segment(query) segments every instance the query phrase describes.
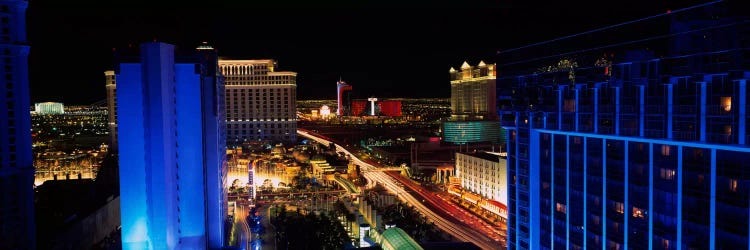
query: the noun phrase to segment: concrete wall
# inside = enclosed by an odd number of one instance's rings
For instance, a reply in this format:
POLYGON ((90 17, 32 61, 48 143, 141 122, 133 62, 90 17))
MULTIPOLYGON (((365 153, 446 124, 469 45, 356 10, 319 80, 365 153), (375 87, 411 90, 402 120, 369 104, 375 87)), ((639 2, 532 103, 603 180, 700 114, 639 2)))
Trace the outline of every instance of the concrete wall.
POLYGON ((56 249, 89 249, 109 235, 120 226, 120 198, 118 196, 91 214, 72 225, 66 230, 58 235, 57 240, 56 249))

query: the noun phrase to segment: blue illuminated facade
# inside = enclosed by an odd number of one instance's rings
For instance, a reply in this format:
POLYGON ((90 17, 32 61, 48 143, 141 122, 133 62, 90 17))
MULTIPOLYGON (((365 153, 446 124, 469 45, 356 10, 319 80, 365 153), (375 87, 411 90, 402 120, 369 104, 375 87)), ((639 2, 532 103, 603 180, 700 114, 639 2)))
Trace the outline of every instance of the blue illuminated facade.
POLYGON ((500 128, 500 124, 499 121, 447 121, 442 124, 443 134, 443 141, 458 144, 463 144, 477 142, 482 142, 501 143, 501 133, 504 129, 500 128))
POLYGON ((163 43, 146 43, 140 46, 140 57, 119 56, 116 72, 119 146, 122 237, 123 249, 219 249, 225 245, 226 189, 225 191, 226 167, 223 103, 223 78, 217 70, 217 57, 213 50, 202 49, 189 56, 175 56, 175 46, 163 43))
POLYGON ((748 83, 750 79, 749 29, 747 23, 713 18, 709 20, 671 20, 672 30, 720 27, 672 39, 667 56, 655 56, 653 51, 627 51, 622 62, 583 65, 580 59, 573 80, 569 71, 510 75, 498 79, 499 89, 512 90, 499 93, 499 99, 509 101, 501 105, 501 122, 509 131, 508 142, 509 200, 508 249, 749 249, 750 243, 750 150, 748 83))
POLYGON ((34 169, 32 155, 29 79, 28 68, 28 57, 30 48, 26 40, 26 9, 29 2, 22 0, 0 0, 0 28, 3 32, 0 36, 0 249, 36 249, 34 210, 34 169))

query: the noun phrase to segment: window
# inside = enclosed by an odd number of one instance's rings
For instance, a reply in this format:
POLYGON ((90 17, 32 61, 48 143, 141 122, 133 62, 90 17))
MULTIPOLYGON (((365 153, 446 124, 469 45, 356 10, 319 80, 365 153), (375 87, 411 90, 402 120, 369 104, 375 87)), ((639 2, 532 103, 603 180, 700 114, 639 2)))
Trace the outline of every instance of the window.
POLYGON ((665 180, 674 180, 675 172, 675 170, 671 169, 660 168, 660 178, 664 179, 665 180))
POLYGON ((662 145, 661 148, 661 152, 662 156, 670 156, 671 150, 670 151, 670 146, 668 145, 662 145))
POLYGON ((738 180, 736 179, 730 179, 729 182, 729 190, 732 192, 737 192, 738 182, 738 180))
POLYGON ((732 98, 730 97, 721 97, 720 102, 721 103, 720 106, 721 110, 725 111, 726 112, 730 112, 732 107, 732 98))
POLYGON ((567 209, 565 204, 557 203, 556 204, 556 211, 561 213, 565 214, 567 209))
POLYGON ((617 213, 622 214, 624 214, 624 204, 620 202, 613 202, 614 204, 614 209, 617 213))
POLYGON ((641 209, 636 207, 632 207, 632 217, 634 218, 638 218, 642 219, 645 218, 645 211, 641 209))

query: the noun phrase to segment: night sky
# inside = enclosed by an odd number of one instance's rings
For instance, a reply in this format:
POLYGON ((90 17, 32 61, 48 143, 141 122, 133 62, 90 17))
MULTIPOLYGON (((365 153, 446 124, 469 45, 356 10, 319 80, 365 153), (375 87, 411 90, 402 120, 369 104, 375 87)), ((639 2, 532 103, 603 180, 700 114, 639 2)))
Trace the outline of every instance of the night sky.
POLYGON ((113 68, 112 50, 155 40, 192 48, 206 40, 219 50, 220 56, 235 59, 276 59, 280 70, 298 71, 298 99, 335 99, 335 82, 340 76, 355 88, 355 97, 446 97, 450 96, 448 68, 459 67, 464 60, 475 66, 480 60, 495 62, 497 51, 664 12, 669 9, 687 6, 697 1, 607 1, 571 3, 567 1, 468 1, 442 2, 438 4, 404 0, 407 4, 383 1, 365 4, 362 0, 347 4, 318 6, 311 4, 215 4, 208 0, 202 5, 187 4, 137 5, 131 2, 78 5, 65 1, 31 1, 28 10, 28 39, 31 46, 30 75, 32 102, 57 101, 67 104, 92 104, 105 98, 103 71, 113 68))

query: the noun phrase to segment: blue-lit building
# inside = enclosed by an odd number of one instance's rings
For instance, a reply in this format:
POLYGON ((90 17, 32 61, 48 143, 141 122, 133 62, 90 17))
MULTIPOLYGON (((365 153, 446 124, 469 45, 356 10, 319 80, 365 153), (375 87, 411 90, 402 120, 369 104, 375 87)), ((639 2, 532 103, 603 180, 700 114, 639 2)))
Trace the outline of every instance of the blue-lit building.
POLYGON ((123 249, 218 249, 225 245, 226 192, 225 188, 226 172, 223 95, 223 78, 217 70, 217 58, 213 49, 202 48, 187 55, 176 55, 175 46, 163 43, 145 43, 140 46, 140 56, 129 57, 126 52, 118 55, 115 73, 117 85, 117 113, 119 153, 122 236, 123 249))
POLYGON ((34 170, 32 158, 30 106, 30 97, 28 77, 28 61, 29 47, 26 41, 26 9, 29 2, 21 0, 0 0, 0 58, 0 113, 0 249, 35 249, 36 244, 35 237, 36 233, 34 215, 34 170))
MULTIPOLYGON (((619 60, 578 57, 577 66, 558 70, 552 67, 529 74, 509 74, 498 79, 501 100, 506 100, 500 111, 502 124, 510 130, 508 140, 508 172, 509 195, 508 249, 747 249, 750 245, 750 155, 748 122, 750 67, 750 32, 746 19, 724 18, 720 9, 710 9, 685 17, 671 17, 669 23, 673 33, 688 34, 671 37, 662 56, 656 56, 659 51, 618 52, 619 60)), ((570 65, 561 61, 558 65, 570 65)))
POLYGON ((502 135, 499 121, 446 121, 442 123, 443 137, 444 141, 456 144, 462 144, 478 142, 490 142, 497 143, 502 142, 502 135))

